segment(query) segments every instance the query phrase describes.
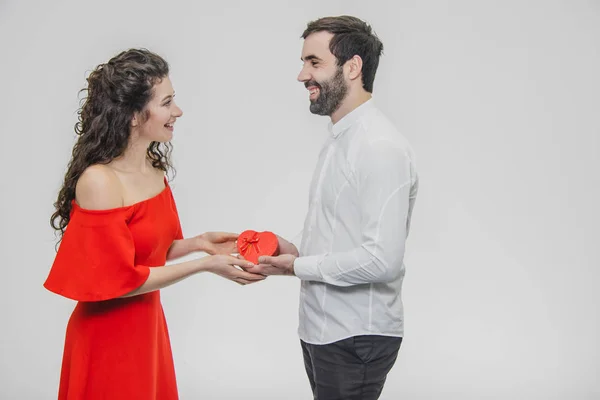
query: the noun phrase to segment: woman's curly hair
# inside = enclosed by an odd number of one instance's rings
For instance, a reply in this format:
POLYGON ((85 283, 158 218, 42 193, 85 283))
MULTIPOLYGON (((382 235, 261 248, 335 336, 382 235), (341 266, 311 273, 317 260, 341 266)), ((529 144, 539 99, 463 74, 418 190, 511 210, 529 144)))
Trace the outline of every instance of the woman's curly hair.
MULTIPOLYGON (((147 105, 152 98, 154 85, 169 75, 169 64, 161 57, 145 49, 132 49, 121 52, 106 63, 98 65, 87 77, 87 87, 81 90, 87 94, 78 113, 78 121, 74 128, 78 138, 74 146, 62 187, 54 204, 55 210, 50 219, 51 226, 60 233, 61 240, 69 220, 77 182, 84 170, 93 164, 107 164, 124 153, 129 141, 131 120, 136 112, 141 113, 142 117, 147 116, 144 112, 147 105)), ((173 169, 170 158, 172 147, 170 143, 152 142, 147 150, 147 156, 153 166, 166 172, 173 169)))

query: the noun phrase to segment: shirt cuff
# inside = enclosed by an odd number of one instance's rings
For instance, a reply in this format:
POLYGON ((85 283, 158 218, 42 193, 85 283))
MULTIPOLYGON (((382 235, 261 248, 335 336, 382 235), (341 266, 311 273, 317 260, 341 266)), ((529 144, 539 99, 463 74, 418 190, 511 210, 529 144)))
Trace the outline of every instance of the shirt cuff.
POLYGON ((322 278, 318 267, 321 256, 315 255, 317 256, 311 256, 299 257, 294 260, 294 273, 299 279, 304 280, 320 281, 322 278))

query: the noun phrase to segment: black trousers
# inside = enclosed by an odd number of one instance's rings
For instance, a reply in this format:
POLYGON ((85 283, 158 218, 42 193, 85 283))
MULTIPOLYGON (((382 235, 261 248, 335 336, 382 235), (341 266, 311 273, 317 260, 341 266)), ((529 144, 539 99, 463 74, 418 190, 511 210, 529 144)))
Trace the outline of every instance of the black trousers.
POLYGON ((305 366, 315 400, 377 400, 381 394, 387 375, 395 363, 402 340, 402 337, 392 337, 373 335, 362 335, 353 337, 329 344, 321 345, 314 345, 301 341, 305 366))

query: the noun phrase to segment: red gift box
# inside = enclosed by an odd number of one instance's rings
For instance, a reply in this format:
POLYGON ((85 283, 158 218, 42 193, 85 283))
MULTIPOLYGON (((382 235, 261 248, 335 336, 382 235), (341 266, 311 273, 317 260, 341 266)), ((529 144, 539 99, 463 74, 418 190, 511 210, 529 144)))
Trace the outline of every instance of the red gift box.
POLYGON ((237 246, 239 254, 243 256, 247 260, 257 265, 259 256, 275 256, 279 254, 278 237, 273 233, 268 231, 262 232, 258 232, 251 230, 246 230, 240 234, 237 240, 237 246))

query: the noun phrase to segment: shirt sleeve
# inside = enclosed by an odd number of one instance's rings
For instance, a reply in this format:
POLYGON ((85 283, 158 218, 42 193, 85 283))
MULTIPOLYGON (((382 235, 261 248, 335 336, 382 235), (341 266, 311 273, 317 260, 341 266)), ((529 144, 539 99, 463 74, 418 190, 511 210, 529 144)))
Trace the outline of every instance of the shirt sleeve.
POLYGON ((361 245, 348 251, 302 257, 297 258, 294 263, 295 274, 302 280, 318 281, 338 286, 348 286, 371 283, 393 281, 402 274, 409 215, 411 183, 411 170, 410 159, 405 149, 385 139, 371 144, 362 150, 363 154, 357 162, 355 170, 361 218, 361 245))
POLYGON ((130 212, 128 209, 100 210, 84 210, 75 206, 48 276, 44 284, 45 289, 65 297, 79 301, 101 301, 119 297, 132 291, 139 287, 147 280, 150 270, 148 266, 136 265, 133 238, 127 224, 130 212))

